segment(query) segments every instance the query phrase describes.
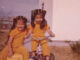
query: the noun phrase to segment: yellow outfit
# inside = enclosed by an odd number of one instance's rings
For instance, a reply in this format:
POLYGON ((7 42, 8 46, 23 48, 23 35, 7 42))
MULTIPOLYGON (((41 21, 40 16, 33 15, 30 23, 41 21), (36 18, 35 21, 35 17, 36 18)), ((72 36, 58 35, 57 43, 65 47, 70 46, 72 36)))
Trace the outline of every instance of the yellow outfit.
MULTIPOLYGON (((32 43, 30 44, 32 44, 32 48, 31 48, 33 52, 36 51, 39 43, 41 44, 44 57, 45 56, 50 56, 50 48, 49 48, 47 40, 43 40, 39 41, 35 40, 32 39, 32 43)), ((35 23, 35 27, 34 30, 30 24, 29 29, 32 30, 33 34, 32 36, 39 39, 45 37, 45 33, 49 28, 49 26, 47 24, 44 29, 40 29, 40 24, 35 23)))
MULTIPOLYGON (((18 31, 18 29, 16 28, 10 32, 10 37, 13 37, 14 39, 12 43, 12 48, 14 53, 17 53, 23 55, 24 60, 29 60, 29 53, 27 49, 23 47, 25 46, 23 45, 24 43, 24 37, 27 33, 29 31, 26 30, 22 32, 18 31)), ((8 46, 7 46, 1 51, 0 56, 0 60, 6 60, 6 58, 8 55, 8 46)))
POLYGON ((7 60, 23 60, 23 56, 19 54, 15 54, 11 57, 7 57, 7 60))

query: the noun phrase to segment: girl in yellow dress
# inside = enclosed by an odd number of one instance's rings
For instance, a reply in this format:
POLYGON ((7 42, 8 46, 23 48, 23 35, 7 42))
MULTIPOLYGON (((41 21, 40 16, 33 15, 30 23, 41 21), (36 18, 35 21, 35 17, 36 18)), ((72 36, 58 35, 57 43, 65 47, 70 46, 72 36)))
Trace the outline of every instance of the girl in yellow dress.
MULTIPOLYGON (((34 37, 38 39, 40 39, 46 37, 45 34, 46 31, 49 31, 47 32, 51 35, 50 36, 54 37, 55 35, 54 34, 50 29, 49 24, 48 26, 46 19, 45 21, 45 17, 46 11, 41 9, 36 9, 32 11, 31 20, 31 25, 29 27, 30 31, 29 32, 30 35, 32 33, 33 34, 32 37, 34 37)), ((41 40, 40 43, 42 47, 42 51, 44 56, 46 56, 46 60, 49 60, 50 52, 50 48, 49 48, 47 40, 41 40)), ((32 50, 33 54, 32 54, 34 57, 34 53, 37 49, 38 45, 39 44, 37 40, 32 39, 32 50)))
POLYGON ((28 32, 28 29, 26 24, 27 22, 27 18, 23 16, 18 16, 14 18, 13 21, 13 25, 11 30, 10 35, 8 42, 8 45, 1 51, 0 56, 0 60, 7 60, 8 55, 9 57, 13 56, 13 54, 17 53, 22 55, 24 59, 25 60, 29 60, 29 53, 27 49, 25 48, 24 47, 24 40, 25 36, 28 32))

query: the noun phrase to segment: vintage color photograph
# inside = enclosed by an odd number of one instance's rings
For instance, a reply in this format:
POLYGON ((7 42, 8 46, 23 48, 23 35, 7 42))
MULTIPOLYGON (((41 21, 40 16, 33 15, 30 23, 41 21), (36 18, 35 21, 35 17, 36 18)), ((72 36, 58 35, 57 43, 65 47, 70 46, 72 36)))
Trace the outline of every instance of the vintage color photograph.
POLYGON ((80 0, 0 0, 0 60, 80 60, 80 0))

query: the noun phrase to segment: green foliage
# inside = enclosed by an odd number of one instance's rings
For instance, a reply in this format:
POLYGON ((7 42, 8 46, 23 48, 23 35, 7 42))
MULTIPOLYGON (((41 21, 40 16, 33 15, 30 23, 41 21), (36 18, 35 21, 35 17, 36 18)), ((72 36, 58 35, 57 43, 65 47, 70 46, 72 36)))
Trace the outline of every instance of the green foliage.
POLYGON ((73 53, 80 55, 80 41, 76 41, 78 42, 75 42, 71 44, 70 45, 71 48, 73 53))

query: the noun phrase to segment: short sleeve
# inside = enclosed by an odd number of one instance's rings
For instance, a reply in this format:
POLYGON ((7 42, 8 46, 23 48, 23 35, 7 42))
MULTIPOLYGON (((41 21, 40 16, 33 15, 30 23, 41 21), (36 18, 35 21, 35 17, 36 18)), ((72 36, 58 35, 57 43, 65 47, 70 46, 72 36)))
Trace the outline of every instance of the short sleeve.
POLYGON ((15 33, 15 32, 16 31, 12 30, 9 35, 11 36, 9 37, 14 37, 15 33))
POLYGON ((46 30, 50 29, 50 27, 48 24, 46 28, 48 29, 46 30))

